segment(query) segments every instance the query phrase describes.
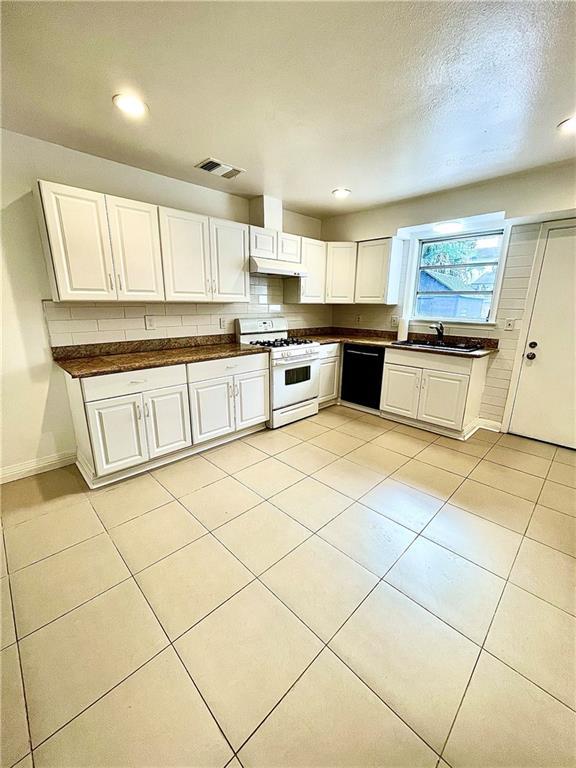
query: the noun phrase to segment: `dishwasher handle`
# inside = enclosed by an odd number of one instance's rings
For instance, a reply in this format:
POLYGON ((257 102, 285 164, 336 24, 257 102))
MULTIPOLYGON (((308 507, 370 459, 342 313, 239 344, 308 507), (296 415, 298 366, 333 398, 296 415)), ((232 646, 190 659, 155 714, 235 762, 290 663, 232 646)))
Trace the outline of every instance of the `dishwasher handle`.
POLYGON ((353 354, 357 355, 375 357, 379 357, 379 353, 369 352, 363 352, 355 350, 345 350, 345 354, 353 354))

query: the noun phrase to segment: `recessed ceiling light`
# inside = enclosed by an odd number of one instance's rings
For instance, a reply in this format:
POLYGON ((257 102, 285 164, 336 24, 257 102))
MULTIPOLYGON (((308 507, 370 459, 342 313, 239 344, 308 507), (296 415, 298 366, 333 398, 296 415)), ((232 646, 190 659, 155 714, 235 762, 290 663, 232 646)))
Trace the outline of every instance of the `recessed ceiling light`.
POLYGON ((433 226, 434 231, 440 234, 454 234, 460 232, 464 229, 464 225, 459 222, 441 222, 433 226))
POLYGON ((561 133, 566 134, 572 134, 576 133, 576 116, 572 116, 558 124, 557 128, 561 133))
POLYGON ((332 191, 332 195, 336 198, 338 199, 342 199, 346 198, 351 194, 351 190, 346 188, 337 188, 332 191))
POLYGON ((140 118, 144 116, 148 110, 147 105, 142 100, 135 96, 128 94, 116 94, 112 100, 116 107, 117 107, 126 114, 134 118, 140 118))

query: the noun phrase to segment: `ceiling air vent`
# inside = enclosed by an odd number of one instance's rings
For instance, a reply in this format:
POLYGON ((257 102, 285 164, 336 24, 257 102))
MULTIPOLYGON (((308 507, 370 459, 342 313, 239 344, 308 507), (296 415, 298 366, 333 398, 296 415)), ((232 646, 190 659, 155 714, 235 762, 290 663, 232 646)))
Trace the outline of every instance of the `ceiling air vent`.
POLYGON ((228 179, 232 179, 244 171, 244 169, 238 168, 222 162, 213 158, 207 158, 199 163, 195 166, 212 174, 228 179))

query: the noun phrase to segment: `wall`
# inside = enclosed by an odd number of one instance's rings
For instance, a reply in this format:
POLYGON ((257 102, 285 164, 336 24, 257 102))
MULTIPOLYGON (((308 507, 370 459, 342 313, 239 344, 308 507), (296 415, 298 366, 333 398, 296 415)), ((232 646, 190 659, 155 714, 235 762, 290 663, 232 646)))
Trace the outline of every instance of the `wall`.
MULTIPOLYGON (((249 205, 246 199, 158 175, 6 131, 2 131, 2 404, 0 469, 5 479, 38 468, 47 468, 74 455, 74 439, 63 375, 52 361, 46 323, 43 315, 42 300, 51 298, 31 192, 36 179, 41 178, 230 219, 247 222, 249 205)), ((219 318, 232 312, 267 312, 272 302, 279 302, 280 290, 278 279, 256 278, 251 283, 252 300, 250 304, 206 309, 206 305, 181 306, 172 318, 197 316, 190 327, 203 334, 208 314, 212 325, 219 325, 219 318)), ((52 322, 72 321, 74 312, 80 314, 76 321, 89 321, 89 327, 105 333, 129 336, 139 328, 112 328, 99 326, 100 321, 142 320, 142 308, 131 305, 100 307, 98 313, 88 305, 47 306, 52 322)), ((291 308, 291 324, 330 324, 330 307, 291 308)), ((286 221, 292 233, 319 236, 320 221, 287 212, 286 221)), ((172 312, 170 305, 155 305, 154 312, 172 312)), ((182 331, 181 321, 175 320, 177 331, 182 331)), ((74 333, 70 330, 57 331, 53 333, 74 333)))
POLYGON ((371 209, 330 218, 322 222, 322 238, 326 240, 362 240, 395 235, 399 227, 405 227, 505 210, 506 218, 573 209, 576 205, 576 165, 573 161, 546 166, 524 173, 501 177, 479 184, 456 188, 431 195, 418 197, 371 209))
MULTIPOLYGON (((471 335, 499 339, 499 351, 490 357, 486 385, 483 393, 480 416, 488 420, 501 423, 509 387, 513 364, 522 321, 530 274, 538 240, 539 224, 527 224, 512 227, 496 318, 496 325, 488 328, 476 325, 469 327, 464 325, 454 326, 446 325, 446 332, 455 335, 471 335), (506 319, 515 320, 515 329, 510 331, 503 330, 506 319)), ((402 306, 341 305, 333 309, 333 325, 393 330, 391 315, 402 315, 402 306)), ((410 322, 410 330, 418 332, 430 332, 427 325, 410 322)), ((401 295, 405 294, 405 268, 402 277, 401 295)))

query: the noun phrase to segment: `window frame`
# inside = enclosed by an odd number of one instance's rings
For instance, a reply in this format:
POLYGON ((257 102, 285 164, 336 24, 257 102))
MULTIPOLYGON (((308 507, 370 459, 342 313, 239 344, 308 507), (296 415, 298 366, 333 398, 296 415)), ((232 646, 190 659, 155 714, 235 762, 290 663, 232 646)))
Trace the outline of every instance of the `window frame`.
MULTIPOLYGON (((511 226, 503 225, 459 232, 453 235, 439 236, 435 233, 421 233, 413 239, 412 247, 413 265, 411 272, 410 307, 409 320, 414 323, 442 322, 451 325, 477 326, 482 328, 496 324, 497 311, 505 268, 511 226), (490 310, 486 320, 470 318, 460 318, 441 316, 425 316, 416 314, 422 250, 425 244, 433 242, 441 242, 478 237, 487 237, 491 235, 501 235, 502 239, 497 260, 484 263, 496 265, 496 275, 493 291, 477 291, 463 292, 467 295, 492 295, 490 310)), ((483 262, 463 262, 460 266, 472 265, 479 267, 483 262)), ((452 293, 447 291, 432 295, 443 295, 452 293)), ((445 267, 451 265, 441 265, 445 267)))

